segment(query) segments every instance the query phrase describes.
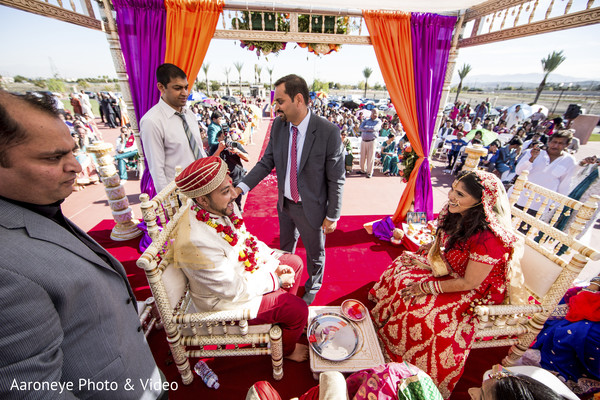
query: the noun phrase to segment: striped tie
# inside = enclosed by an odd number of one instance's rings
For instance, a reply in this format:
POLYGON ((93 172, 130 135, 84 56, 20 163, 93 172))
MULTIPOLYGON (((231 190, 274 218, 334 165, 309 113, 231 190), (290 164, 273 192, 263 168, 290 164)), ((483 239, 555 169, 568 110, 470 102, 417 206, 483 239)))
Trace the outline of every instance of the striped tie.
POLYGON ((183 113, 177 112, 174 113, 181 118, 186 136, 187 136, 190 147, 193 153, 195 159, 199 159, 200 157, 200 151, 197 143, 194 137, 193 137, 188 124, 183 113))
POLYGON ((292 200, 297 203, 300 197, 299 195, 297 181, 297 171, 298 167, 297 162, 297 142, 298 128, 292 125, 292 145, 291 150, 290 173, 290 188, 292 200))

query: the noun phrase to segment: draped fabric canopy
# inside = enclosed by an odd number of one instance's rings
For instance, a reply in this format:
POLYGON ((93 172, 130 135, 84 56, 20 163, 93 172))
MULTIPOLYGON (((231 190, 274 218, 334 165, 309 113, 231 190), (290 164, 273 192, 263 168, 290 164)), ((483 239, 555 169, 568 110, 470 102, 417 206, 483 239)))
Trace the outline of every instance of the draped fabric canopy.
MULTIPOLYGON (((128 75, 137 120, 139 121, 148 110, 158 102, 160 95, 157 86, 155 71, 162 63, 169 62, 177 65, 186 72, 190 84, 194 83, 207 51, 208 47, 216 29, 216 25, 223 6, 223 0, 202 0, 198 1, 182 0, 113 0, 119 36, 128 75)), ((153 197, 156 193, 146 161, 144 173, 141 180, 141 191, 153 197)))
POLYGON ((393 218, 397 222, 404 219, 414 200, 415 204, 415 211, 426 212, 429 220, 433 218, 433 203, 429 161, 426 157, 430 146, 447 64, 453 28, 457 18, 440 15, 368 10, 363 13, 365 20, 384 80, 392 101, 411 144, 418 157, 393 218))
POLYGON ((167 45, 165 62, 175 64, 186 72, 190 86, 194 83, 202 64, 211 40, 214 35, 219 17, 222 12, 224 4, 223 0, 164 0, 167 11, 167 25, 166 29, 167 45))
MULTIPOLYGON (((415 211, 424 211, 432 218, 432 199, 429 161, 425 156, 430 146, 444 78, 452 33, 457 17, 390 11, 364 11, 364 16, 387 89, 411 144, 419 156, 394 216, 396 222, 403 219, 414 199, 415 211)), ((160 64, 167 62, 177 65, 185 71, 191 85, 195 81, 223 9, 223 0, 113 0, 117 16, 118 31, 130 84, 137 121, 158 101, 159 92, 156 86, 155 71, 160 64)), ((152 180, 146 167, 142 181, 142 191, 151 196, 155 194, 152 180)))

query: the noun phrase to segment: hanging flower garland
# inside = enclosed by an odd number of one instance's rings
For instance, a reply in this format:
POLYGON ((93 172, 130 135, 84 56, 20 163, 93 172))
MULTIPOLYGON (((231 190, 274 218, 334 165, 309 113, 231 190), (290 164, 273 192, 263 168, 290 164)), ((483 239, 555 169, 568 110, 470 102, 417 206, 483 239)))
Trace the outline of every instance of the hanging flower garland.
MULTIPOLYGON (((233 247, 237 245, 239 241, 239 236, 230 226, 226 226, 220 223, 215 222, 218 218, 210 216, 209 212, 201 208, 195 203, 190 209, 196 213, 196 219, 215 229, 219 235, 233 247)), ((251 272, 252 273, 259 269, 257 257, 258 247, 258 243, 255 237, 249 234, 248 235, 244 242, 244 247, 239 251, 238 260, 243 263, 245 271, 251 272)), ((236 230, 240 230, 244 225, 243 220, 233 213, 229 218, 236 230)))
MULTIPOLYGON (((282 32, 289 32, 289 14, 266 12, 257 12, 243 11, 241 17, 237 17, 232 18, 231 23, 233 28, 240 30, 275 31, 275 24, 277 20, 277 31, 282 32), (264 20, 264 30, 263 27, 263 18, 264 20)), ((252 41, 247 40, 239 42, 241 47, 256 52, 257 56, 275 54, 286 48, 286 42, 252 41)))
MULTIPOLYGON (((306 32, 332 34, 344 34, 348 33, 349 25, 349 17, 343 17, 316 15, 301 14, 298 17, 298 28, 299 32, 306 32)), ((308 51, 320 56, 329 54, 335 51, 336 53, 341 48, 341 44, 309 43, 297 43, 300 47, 309 49, 308 51)))
MULTIPOLYGON (((290 13, 261 12, 243 11, 240 17, 237 16, 231 19, 231 24, 234 29, 245 30, 289 32, 290 28, 290 13)), ((306 32, 332 34, 347 34, 350 27, 350 20, 348 16, 342 17, 318 15, 298 14, 298 32, 306 32)), ((287 43, 283 42, 255 41, 245 40, 240 42, 241 47, 256 52, 257 56, 272 54, 277 54, 280 50, 285 50, 287 43)), ((309 43, 298 43, 299 46, 317 55, 325 55, 338 50, 341 48, 341 44, 309 43)))

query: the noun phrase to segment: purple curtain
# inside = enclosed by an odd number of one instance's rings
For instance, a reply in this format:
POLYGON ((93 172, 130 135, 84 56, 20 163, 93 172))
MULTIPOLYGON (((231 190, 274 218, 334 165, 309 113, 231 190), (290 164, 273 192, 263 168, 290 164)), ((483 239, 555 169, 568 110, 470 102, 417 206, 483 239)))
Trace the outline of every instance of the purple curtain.
POLYGON ((415 198, 415 211, 427 213, 428 220, 433 219, 433 202, 430 169, 428 156, 431 144, 446 71, 453 30, 457 19, 455 16, 443 16, 435 14, 421 13, 411 13, 411 27, 416 103, 419 132, 419 139, 426 157, 419 170, 416 183, 415 198))
MULTIPOLYGON (((116 19, 120 42, 125 61, 136 117, 139 122, 144 114, 159 101, 160 93, 157 88, 155 73, 158 66, 164 63, 166 44, 166 11, 163 0, 112 0, 116 11, 116 19)), ((156 193, 146 162, 144 174, 141 180, 141 192, 150 194, 151 199, 156 193)))

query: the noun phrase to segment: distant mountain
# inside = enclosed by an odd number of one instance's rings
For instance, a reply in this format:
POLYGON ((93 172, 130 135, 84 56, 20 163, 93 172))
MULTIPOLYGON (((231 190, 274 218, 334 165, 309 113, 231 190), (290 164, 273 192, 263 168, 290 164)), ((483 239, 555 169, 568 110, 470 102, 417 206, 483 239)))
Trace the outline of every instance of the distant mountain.
MULTIPOLYGON (((468 75, 464 80, 463 85, 470 86, 476 86, 485 84, 485 86, 492 84, 510 85, 514 86, 518 84, 522 84, 525 86, 529 86, 532 84, 539 85, 543 77, 542 73, 529 73, 525 74, 492 75, 487 74, 477 75, 468 75)), ((594 82, 598 83, 598 80, 587 78, 581 78, 551 73, 548 78, 548 83, 578 83, 581 85, 594 82)), ((458 84, 459 80, 457 75, 452 81, 453 85, 458 84)))

